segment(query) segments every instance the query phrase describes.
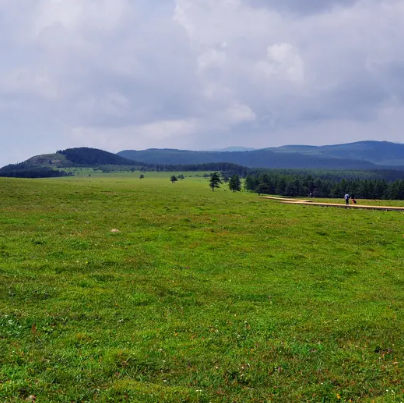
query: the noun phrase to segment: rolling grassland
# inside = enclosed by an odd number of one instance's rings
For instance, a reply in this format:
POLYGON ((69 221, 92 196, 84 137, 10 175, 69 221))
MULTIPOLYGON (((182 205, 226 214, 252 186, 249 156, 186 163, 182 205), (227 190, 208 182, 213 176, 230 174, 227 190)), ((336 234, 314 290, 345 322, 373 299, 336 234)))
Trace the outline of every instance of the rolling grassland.
MULTIPOLYGON (((207 179, 190 177, 172 184, 168 174, 146 174, 143 180, 136 173, 125 176, 101 176, 39 180, 0 179, 0 401, 10 403, 27 401, 46 402, 227 402, 404 402, 404 214, 400 212, 326 208, 274 203, 254 194, 209 189, 207 179)), ((404 202, 391 202, 390 205, 404 206, 404 202)))

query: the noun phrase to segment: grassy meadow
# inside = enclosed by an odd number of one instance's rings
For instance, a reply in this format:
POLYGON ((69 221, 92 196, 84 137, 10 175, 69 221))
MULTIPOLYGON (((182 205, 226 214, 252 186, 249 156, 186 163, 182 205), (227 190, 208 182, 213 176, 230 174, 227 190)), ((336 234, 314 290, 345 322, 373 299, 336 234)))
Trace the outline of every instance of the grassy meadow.
POLYGON ((192 176, 171 185, 169 173, 145 173, 145 179, 139 180, 139 172, 125 175, 99 175, 40 180, 0 179, 0 401, 9 403, 26 401, 47 402, 227 402, 404 402, 404 213, 396 212, 339 209, 279 204, 248 193, 233 193, 222 188, 212 193, 205 178, 192 176))

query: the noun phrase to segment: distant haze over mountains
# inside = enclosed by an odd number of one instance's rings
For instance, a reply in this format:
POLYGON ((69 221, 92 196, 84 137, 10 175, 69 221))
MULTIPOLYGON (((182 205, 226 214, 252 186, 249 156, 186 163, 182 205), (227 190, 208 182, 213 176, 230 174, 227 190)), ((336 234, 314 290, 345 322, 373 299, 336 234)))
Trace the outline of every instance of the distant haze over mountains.
POLYGON ((249 167, 278 168, 347 169, 379 169, 383 167, 390 168, 394 167, 402 169, 404 165, 404 144, 373 141, 364 141, 355 143, 321 146, 295 145, 250 150, 237 147, 216 151, 192 151, 172 149, 152 149, 140 151, 131 150, 121 151, 118 155, 135 161, 154 164, 196 164, 220 162, 227 162, 249 167))

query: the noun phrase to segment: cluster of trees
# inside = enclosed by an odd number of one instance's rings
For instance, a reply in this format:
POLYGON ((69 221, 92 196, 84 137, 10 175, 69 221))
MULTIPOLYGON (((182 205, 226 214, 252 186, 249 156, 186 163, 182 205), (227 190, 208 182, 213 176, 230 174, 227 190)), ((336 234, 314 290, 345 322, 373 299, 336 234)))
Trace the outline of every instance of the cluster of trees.
POLYGON ((186 177, 182 174, 181 174, 177 176, 173 175, 170 177, 170 181, 173 183, 177 182, 180 178, 180 180, 184 180, 185 178, 186 177))
POLYGON ((293 196, 304 197, 311 196, 315 197, 336 198, 342 198, 345 193, 353 194, 356 198, 371 199, 382 199, 399 200, 404 199, 404 180, 401 179, 389 182, 385 179, 363 179, 359 178, 341 179, 337 176, 327 175, 327 178, 317 177, 296 173, 282 173, 269 171, 264 173, 247 175, 244 186, 246 190, 256 192, 262 194, 274 194, 293 197, 293 196))
POLYGON ((23 166, 19 167, 17 163, 16 165, 6 166, 0 169, 0 177, 26 178, 30 178, 32 179, 39 178, 60 177, 72 175, 61 170, 55 170, 51 168, 41 167, 32 168, 23 166))
POLYGON ((220 176, 219 172, 214 172, 210 174, 209 179, 209 185, 213 192, 215 188, 219 188, 221 183, 225 182, 233 192, 240 191, 241 191, 241 182, 240 177, 236 174, 232 175, 231 179, 226 175, 221 174, 223 178, 223 182, 220 176))

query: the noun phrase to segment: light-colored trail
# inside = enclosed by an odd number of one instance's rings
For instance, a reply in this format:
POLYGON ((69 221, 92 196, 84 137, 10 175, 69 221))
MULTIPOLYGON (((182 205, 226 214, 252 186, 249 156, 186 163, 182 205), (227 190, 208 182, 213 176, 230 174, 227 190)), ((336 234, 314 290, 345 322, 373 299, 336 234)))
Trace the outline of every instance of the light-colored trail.
POLYGON ((345 203, 328 203, 314 202, 310 200, 303 200, 286 198, 267 196, 264 197, 267 199, 278 201, 283 204, 290 204, 305 205, 325 207, 332 207, 354 209, 368 209, 372 210, 395 211, 404 211, 404 207, 384 206, 378 206, 355 204, 350 204, 346 205, 345 203))

